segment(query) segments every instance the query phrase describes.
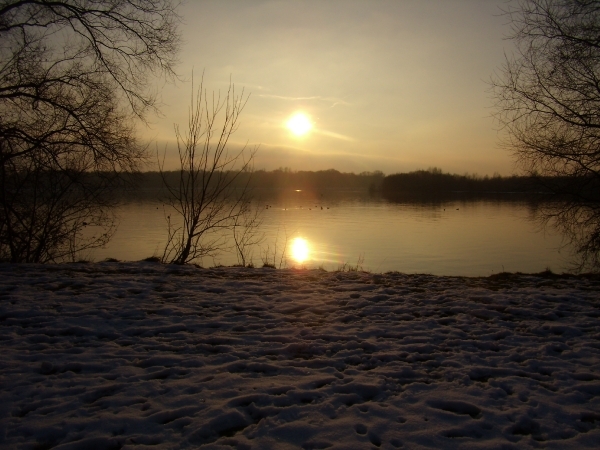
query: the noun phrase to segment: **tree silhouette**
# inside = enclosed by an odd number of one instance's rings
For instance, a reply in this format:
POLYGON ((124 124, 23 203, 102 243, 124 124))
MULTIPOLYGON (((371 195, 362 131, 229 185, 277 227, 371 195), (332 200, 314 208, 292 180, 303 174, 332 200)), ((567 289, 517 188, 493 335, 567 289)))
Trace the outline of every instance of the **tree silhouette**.
POLYGON ((147 113, 157 108, 156 94, 151 87, 151 79, 157 75, 172 76, 179 42, 175 4, 168 0, 105 0, 29 1, 0 1, 0 258, 18 262, 56 261, 78 250, 104 244, 113 226, 108 209, 111 205, 109 191, 119 173, 136 171, 146 156, 146 151, 136 140, 134 123, 138 119, 145 120, 147 113), (84 228, 93 226, 99 228, 86 233, 84 228))
POLYGON ((180 168, 176 183, 172 184, 164 177, 163 164, 159 164, 163 179, 169 193, 168 202, 173 213, 167 215, 168 227, 168 238, 162 257, 163 262, 183 264, 208 256, 213 256, 225 248, 224 231, 232 231, 238 258, 245 266, 249 247, 259 241, 256 229, 261 223, 248 195, 250 178, 244 175, 251 173, 256 147, 230 151, 228 144, 239 125, 238 121, 248 99, 243 90, 238 95, 232 82, 223 97, 219 94, 208 96, 202 82, 196 94, 193 87, 187 130, 183 131, 175 125, 180 168))
POLYGON ((543 178, 547 182, 545 187, 560 195, 563 202, 550 204, 541 215, 543 220, 558 226, 575 246, 581 257, 579 268, 600 268, 600 223, 598 211, 600 207, 600 2, 588 0, 523 0, 506 12, 512 23, 512 39, 517 45, 516 54, 508 57, 500 72, 492 81, 492 89, 496 102, 496 117, 507 133, 506 145, 513 151, 520 166, 529 174, 550 176, 555 178, 543 178))

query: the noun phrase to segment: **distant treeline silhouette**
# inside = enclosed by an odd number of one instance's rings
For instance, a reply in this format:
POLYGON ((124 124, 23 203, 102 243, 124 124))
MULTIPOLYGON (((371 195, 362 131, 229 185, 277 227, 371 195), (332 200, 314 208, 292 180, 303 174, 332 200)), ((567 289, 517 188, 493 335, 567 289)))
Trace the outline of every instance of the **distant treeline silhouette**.
MULTIPOLYGON (((246 185, 252 189, 287 190, 303 190, 316 192, 335 191, 378 192, 385 175, 381 172, 343 173, 333 169, 318 171, 293 171, 288 168, 270 171, 261 170, 238 174, 234 182, 234 186, 242 187, 246 185)), ((136 175, 134 193, 153 192, 164 188, 164 180, 170 185, 175 186, 182 175, 180 171, 165 171, 162 175, 158 172, 144 172, 136 175)))
MULTIPOLYGON (((405 200, 426 198, 477 197, 494 197, 510 199, 534 199, 539 200, 553 198, 555 192, 565 192, 568 186, 575 186, 579 196, 582 192, 587 192, 589 197, 600 191, 589 179, 579 179, 575 185, 572 178, 524 176, 513 175, 505 177, 498 175, 491 176, 463 175, 444 173, 438 168, 433 168, 405 173, 399 173, 386 176, 380 171, 356 173, 343 173, 333 169, 318 171, 296 171, 287 168, 270 171, 261 170, 238 174, 233 185, 241 188, 247 184, 252 189, 259 191, 268 190, 279 191, 303 190, 319 194, 336 191, 356 192, 366 194, 380 195, 389 200, 405 200)), ((158 172, 143 172, 136 175, 135 186, 127 191, 134 196, 155 197, 164 193, 164 179, 173 187, 182 175, 180 171, 166 171, 162 175, 158 172)))
POLYGON ((427 196, 444 197, 461 195, 466 196, 487 196, 536 197, 552 196, 559 186, 563 185, 567 181, 560 178, 529 176, 519 176, 515 175, 506 177, 498 175, 491 176, 463 175, 444 173, 438 168, 429 168, 431 169, 404 173, 393 174, 385 177, 382 182, 381 193, 384 197, 393 200, 397 200, 406 198, 427 196))

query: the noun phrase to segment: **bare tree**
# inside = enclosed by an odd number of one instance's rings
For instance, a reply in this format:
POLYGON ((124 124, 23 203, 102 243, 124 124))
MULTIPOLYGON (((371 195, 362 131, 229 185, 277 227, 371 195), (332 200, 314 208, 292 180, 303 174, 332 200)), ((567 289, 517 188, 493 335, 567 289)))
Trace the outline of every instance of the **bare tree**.
POLYGON ((0 258, 14 262, 41 262, 58 261, 66 259, 75 260, 82 251, 104 245, 113 233, 115 221, 112 213, 114 202, 110 194, 115 186, 113 177, 108 173, 96 173, 86 170, 93 166, 93 160, 85 155, 61 157, 60 167, 53 161, 42 161, 38 159, 12 159, 0 168, 0 202, 3 207, 0 224, 0 258), (28 165, 16 166, 16 162, 28 165))
POLYGON ((104 243, 112 227, 105 193, 116 177, 108 175, 138 170, 146 155, 145 148, 136 141, 134 120, 145 120, 147 112, 157 109, 157 98, 149 83, 154 75, 172 76, 178 45, 176 5, 169 0, 74 0, 56 1, 36 0, 8 1, 0 1, 0 187, 0 258, 30 262, 60 259, 65 247, 83 248, 104 243), (83 229, 91 222, 104 224, 103 239, 81 241, 83 229), (67 246, 66 235, 74 239, 67 246))
POLYGON ((234 248, 239 266, 253 266, 253 250, 264 240, 264 233, 259 231, 262 224, 262 210, 252 203, 251 199, 242 203, 239 213, 233 218, 232 231, 232 237, 234 244, 234 248))
POLYGON ((508 57, 500 72, 492 81, 492 89, 496 102, 496 117, 507 133, 506 145, 513 151, 521 168, 530 174, 546 175, 546 186, 562 196, 564 203, 550 205, 542 217, 556 224, 572 242, 582 258, 581 266, 600 268, 598 253, 600 249, 600 223, 597 212, 600 207, 600 3, 592 0, 523 0, 506 12, 512 23, 512 38, 517 46, 516 54, 508 57))
MULTIPOLYGON (((251 172, 253 159, 257 149, 244 146, 238 151, 229 151, 229 140, 238 128, 238 119, 248 100, 243 91, 238 95, 232 82, 224 96, 214 93, 209 97, 202 83, 195 94, 193 84, 187 131, 184 135, 177 124, 175 128, 180 165, 178 184, 172 186, 164 176, 164 157, 159 166, 169 193, 169 204, 173 212, 167 215, 168 225, 168 239, 162 257, 163 262, 183 264, 209 256, 214 256, 226 247, 226 238, 224 232, 237 229, 242 224, 251 228, 259 222, 244 222, 245 218, 252 218, 248 196, 249 177, 243 176, 251 172)), ((240 246, 246 245, 242 238, 240 246)))

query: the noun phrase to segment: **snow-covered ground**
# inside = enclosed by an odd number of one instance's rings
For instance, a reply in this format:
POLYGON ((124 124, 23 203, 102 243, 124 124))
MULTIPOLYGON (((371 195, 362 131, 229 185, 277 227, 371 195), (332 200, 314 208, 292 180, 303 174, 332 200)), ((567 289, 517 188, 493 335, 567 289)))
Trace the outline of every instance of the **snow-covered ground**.
POLYGON ((101 263, 52 265, 0 265, 0 447, 40 449, 187 448, 252 449, 577 448, 600 448, 600 282, 598 278, 559 278, 521 275, 472 278, 265 269, 176 267, 150 263, 101 263))

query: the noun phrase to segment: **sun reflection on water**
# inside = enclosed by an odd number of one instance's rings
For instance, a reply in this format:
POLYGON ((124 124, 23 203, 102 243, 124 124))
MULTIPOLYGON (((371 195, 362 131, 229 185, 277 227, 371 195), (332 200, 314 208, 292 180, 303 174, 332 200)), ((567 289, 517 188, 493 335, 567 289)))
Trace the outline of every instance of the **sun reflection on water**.
POLYGON ((290 248, 292 257, 296 262, 301 263, 305 262, 309 257, 310 252, 308 242, 304 238, 298 237, 291 242, 290 248))

